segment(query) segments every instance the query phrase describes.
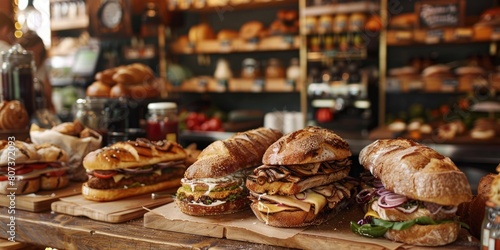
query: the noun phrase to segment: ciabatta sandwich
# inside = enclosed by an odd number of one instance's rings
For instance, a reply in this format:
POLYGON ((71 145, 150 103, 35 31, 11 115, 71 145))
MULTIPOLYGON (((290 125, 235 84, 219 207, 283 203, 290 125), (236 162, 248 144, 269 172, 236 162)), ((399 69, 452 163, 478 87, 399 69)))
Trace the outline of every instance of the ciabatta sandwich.
POLYGON ((69 179, 66 173, 68 168, 66 165, 69 159, 67 153, 56 145, 48 144, 42 144, 38 145, 21 141, 12 141, 2 140, 0 143, 0 194, 24 194, 33 193, 42 190, 50 190, 59 189, 65 187, 69 184, 69 179))
POLYGON ((205 148, 198 157, 197 161, 192 164, 186 171, 182 181, 182 185, 178 190, 176 196, 176 202, 180 210, 184 213, 197 216, 225 214, 232 213, 248 208, 249 201, 248 196, 248 191, 245 187, 245 180, 247 176, 256 166, 260 165, 264 153, 268 147, 282 136, 281 132, 267 128, 259 128, 243 132, 237 133, 228 139, 216 141, 205 148))
POLYGON ((250 192, 252 202, 251 208, 258 219, 271 226, 282 227, 299 227, 321 223, 325 221, 340 209, 348 205, 354 194, 357 184, 351 179, 347 179, 351 166, 351 152, 348 143, 333 131, 318 127, 308 127, 288 134, 277 141, 267 149, 262 160, 263 165, 255 169, 251 175, 247 178, 246 185, 250 192))
POLYGON ((430 246, 445 245, 454 242, 457 238, 461 225, 455 213, 459 204, 470 201, 472 197, 471 189, 465 174, 457 168, 451 160, 428 147, 406 139, 387 139, 375 141, 361 150, 359 157, 360 164, 373 175, 370 181, 370 176, 363 177, 368 185, 358 194, 357 199, 359 203, 364 204, 367 212, 364 219, 357 222, 351 222, 351 229, 356 233, 370 237, 384 237, 388 239, 413 245, 430 246))
POLYGON ((89 177, 87 182, 83 184, 82 191, 82 195, 87 199, 97 201, 107 201, 116 200, 132 196, 178 187, 185 170, 186 151, 177 143, 164 140, 160 141, 150 141, 144 138, 140 138, 134 141, 118 142, 110 146, 93 151, 86 155, 83 160, 83 165, 86 170, 89 177))

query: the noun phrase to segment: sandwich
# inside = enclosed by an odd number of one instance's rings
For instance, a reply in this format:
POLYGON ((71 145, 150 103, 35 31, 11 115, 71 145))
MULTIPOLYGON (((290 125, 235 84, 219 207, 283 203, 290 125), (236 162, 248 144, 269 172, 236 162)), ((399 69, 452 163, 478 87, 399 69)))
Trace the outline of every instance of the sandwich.
POLYGON ((175 201, 181 212, 190 215, 198 216, 228 214, 247 209, 250 202, 248 198, 248 191, 245 186, 245 180, 248 175, 255 167, 260 165, 265 151, 268 147, 282 136, 282 133, 276 130, 267 128, 259 128, 237 133, 227 139, 215 141, 206 147, 199 155, 197 159, 185 172, 184 177, 181 181, 182 185, 177 191, 175 201))
POLYGON ((351 222, 351 230, 358 234, 369 237, 383 237, 395 241, 413 245, 428 246, 437 246, 449 244, 456 240, 462 224, 456 215, 457 208, 462 203, 469 202, 472 198, 471 188, 465 175, 451 160, 428 147, 407 139, 386 139, 375 141, 361 150, 359 157, 360 164, 371 173, 363 175, 364 184, 365 188, 358 193, 356 200, 364 206, 366 213, 363 219, 357 222, 351 222))
POLYGON ((42 190, 52 190, 64 188, 69 184, 69 178, 66 172, 68 168, 66 165, 69 158, 66 152, 58 146, 48 143, 40 144, 36 144, 19 141, 14 141, 0 140, 0 194, 27 194, 36 192, 42 190))
POLYGON ((287 134, 271 145, 266 151, 262 159, 263 165, 256 168, 246 181, 246 187, 250 190, 251 208, 258 219, 268 225, 278 227, 300 227, 320 224, 332 217, 341 209, 345 208, 352 202, 358 182, 348 176, 351 166, 351 152, 348 143, 333 131, 319 127, 311 126, 287 134))
POLYGON ((164 140, 158 141, 153 141, 143 138, 139 138, 134 141, 128 141, 118 142, 109 146, 93 151, 86 155, 83 160, 83 166, 86 170, 89 178, 82 186, 82 193, 83 197, 89 200, 100 201, 109 201, 121 199, 137 195, 154 192, 166 189, 178 187, 181 179, 186 168, 185 165, 186 153, 182 147, 177 143, 164 140))

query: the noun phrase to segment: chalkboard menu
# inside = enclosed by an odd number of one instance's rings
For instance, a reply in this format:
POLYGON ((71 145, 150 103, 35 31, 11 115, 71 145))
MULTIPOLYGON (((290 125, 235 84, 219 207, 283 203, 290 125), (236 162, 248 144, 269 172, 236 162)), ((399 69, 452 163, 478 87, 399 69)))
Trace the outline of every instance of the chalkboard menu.
POLYGON ((431 28, 450 27, 454 27, 463 25, 464 19, 464 0, 440 0, 432 1, 421 1, 416 3, 416 13, 418 17, 418 24, 419 28, 431 28))

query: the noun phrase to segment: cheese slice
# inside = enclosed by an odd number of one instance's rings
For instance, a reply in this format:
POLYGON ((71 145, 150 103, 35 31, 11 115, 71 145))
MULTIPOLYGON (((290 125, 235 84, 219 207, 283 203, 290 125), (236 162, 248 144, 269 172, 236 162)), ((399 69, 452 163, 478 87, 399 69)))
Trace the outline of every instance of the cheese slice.
POLYGON ((258 209, 260 212, 267 213, 274 213, 289 210, 294 211, 292 210, 297 210, 297 208, 288 206, 278 205, 279 204, 266 203, 259 201, 258 204, 258 209))
POLYGON ((123 174, 116 174, 114 175, 113 176, 114 182, 116 183, 120 181, 121 179, 125 177, 125 175, 123 174))
POLYGON ((311 205, 315 205, 315 214, 318 214, 321 209, 325 206, 327 202, 326 198, 322 195, 310 190, 307 190, 305 199, 298 200, 295 196, 291 196, 269 195, 262 195, 261 198, 275 202, 281 204, 292 207, 298 208, 304 211, 309 212, 311 205))

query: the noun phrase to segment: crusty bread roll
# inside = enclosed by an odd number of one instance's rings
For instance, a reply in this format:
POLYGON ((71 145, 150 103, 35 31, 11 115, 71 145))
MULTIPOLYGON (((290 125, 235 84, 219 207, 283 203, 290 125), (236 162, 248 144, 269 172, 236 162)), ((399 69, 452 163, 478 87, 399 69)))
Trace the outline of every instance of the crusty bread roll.
POLYGON ((69 176, 65 174, 66 175, 56 176, 50 176, 42 175, 40 178, 40 189, 43 190, 54 190, 63 188, 69 185, 69 176))
POLYGON ((98 81, 99 81, 107 85, 111 86, 116 83, 113 79, 113 75, 117 72, 118 68, 114 67, 116 68, 112 68, 106 69, 100 72, 97 72, 95 76, 95 80, 98 81))
POLYGON ((219 178, 235 172, 239 170, 259 165, 262 160, 262 156, 268 147, 274 142, 282 136, 281 132, 272 129, 264 128, 260 128, 252 130, 238 133, 225 140, 215 141, 204 149, 200 154, 197 161, 188 168, 185 173, 185 178, 191 179, 196 178, 219 178))
POLYGON ((118 83, 114 85, 111 87, 109 95, 111 98, 128 97, 130 94, 130 92, 128 88, 121 83, 118 83))
POLYGON ((359 156, 359 162, 377 178, 380 178, 385 188, 399 194, 404 195, 412 199, 436 203, 442 205, 448 205, 455 206, 461 203, 470 201, 472 197, 471 189, 466 176, 449 158, 442 155, 428 147, 406 139, 382 139, 374 142, 362 149, 359 156))
POLYGON ((192 26, 189 30, 188 35, 188 39, 190 43, 196 43, 205 40, 211 40, 215 38, 215 33, 210 25, 206 23, 200 23, 200 24, 192 26))
POLYGON ((186 157, 186 153, 180 145, 174 142, 162 141, 151 142, 147 140, 135 140, 137 141, 119 142, 114 144, 91 152, 84 157, 83 162, 83 166, 88 170, 111 170, 137 167, 167 161, 184 160, 186 157))
POLYGON ((39 160, 41 162, 66 162, 70 159, 69 158, 68 154, 63 149, 56 145, 48 143, 42 143, 44 144, 39 144, 35 145, 35 148, 40 157, 39 160))
POLYGON ((248 191, 244 185, 246 177, 251 171, 253 167, 261 164, 262 156, 269 146, 282 136, 282 132, 264 127, 242 132, 240 132, 227 139, 214 142, 205 148, 198 156, 196 161, 187 169, 181 182, 182 186, 177 190, 176 201, 181 212, 191 215, 201 216, 233 213, 241 210, 247 208, 250 201, 248 198, 248 191))
POLYGON ((240 38, 247 40, 259 37, 259 36, 264 29, 264 25, 262 22, 258 21, 250 21, 248 22, 243 24, 241 28, 240 29, 239 34, 240 38))
POLYGON ((87 87, 86 92, 86 96, 93 97, 109 97, 111 88, 110 86, 100 81, 95 81, 87 87))
POLYGON ((234 30, 226 29, 221 29, 217 34, 217 40, 222 41, 232 40, 238 38, 239 36, 239 32, 234 30))
POLYGON ((11 194, 12 191, 13 193, 17 195, 34 193, 40 190, 40 178, 32 178, 34 179, 30 179, 16 180, 15 185, 16 186, 11 186, 9 181, 0 181, 0 193, 3 194, 11 194))
POLYGON ((302 227, 312 225, 318 225, 328 220, 329 216, 335 214, 331 210, 327 209, 316 215, 312 209, 307 212, 301 210, 287 211, 283 211, 276 213, 265 213, 259 212, 258 207, 258 203, 250 203, 250 207, 254 213, 257 218, 268 225, 273 225, 273 226, 289 228, 290 227, 302 227))
POLYGON ((414 225, 408 229, 404 230, 388 230, 384 236, 388 239, 400 242, 404 242, 411 245, 432 246, 439 246, 443 245, 443 242, 450 243, 456 241, 460 230, 460 224, 452 222, 448 223, 444 223, 436 225, 427 225, 423 226, 419 225, 414 225))
POLYGON ((348 143, 338 135, 324 128, 316 127, 308 127, 308 128, 296 131, 291 134, 281 138, 271 146, 271 149, 267 150, 263 157, 262 162, 268 165, 282 165, 303 164, 320 162, 343 159, 350 157, 351 153, 348 143))
POLYGON ((0 143, 0 166, 7 166, 8 162, 12 162, 12 158, 15 157, 15 163, 20 164, 28 162, 35 162, 40 159, 40 155, 38 154, 34 144, 21 141, 17 140, 11 143, 14 143, 9 145, 9 142, 3 139, 0 143))
POLYGON ((10 101, 2 101, 0 104, 0 130, 7 130, 22 129, 26 128, 30 120, 29 115, 24 105, 20 101, 16 100, 10 101))
POLYGON ((79 136, 81 132, 85 129, 84 125, 77 119, 72 122, 67 122, 61 123, 51 128, 51 130, 58 132, 62 134, 74 136, 79 136))

